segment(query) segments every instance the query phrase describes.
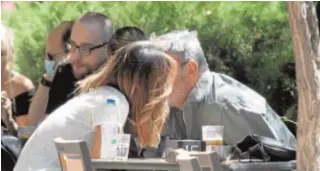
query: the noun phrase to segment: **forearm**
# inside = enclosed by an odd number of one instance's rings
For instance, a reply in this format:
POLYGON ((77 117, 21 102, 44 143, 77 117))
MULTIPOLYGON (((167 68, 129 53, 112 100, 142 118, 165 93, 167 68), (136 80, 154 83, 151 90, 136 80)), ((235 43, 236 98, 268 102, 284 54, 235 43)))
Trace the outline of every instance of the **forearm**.
POLYGON ((101 147, 101 126, 97 126, 95 129, 95 134, 93 139, 93 143, 90 151, 92 159, 100 159, 101 155, 100 157, 101 153, 100 155, 101 147))
POLYGON ((36 126, 38 123, 40 121, 45 117, 46 113, 46 109, 48 104, 49 94, 50 89, 49 88, 44 86, 41 84, 40 84, 37 91, 34 96, 30 105, 30 107, 28 113, 28 125, 31 126, 36 126))

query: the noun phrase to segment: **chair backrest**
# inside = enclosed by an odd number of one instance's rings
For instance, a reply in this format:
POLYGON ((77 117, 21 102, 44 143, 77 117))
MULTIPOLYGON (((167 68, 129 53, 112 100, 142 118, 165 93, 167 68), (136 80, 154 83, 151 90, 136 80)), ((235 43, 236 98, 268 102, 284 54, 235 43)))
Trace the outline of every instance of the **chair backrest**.
POLYGON ((180 171, 202 171, 202 170, 200 166, 199 159, 196 157, 189 157, 185 158, 177 158, 177 161, 180 167, 180 171))
POLYGON ((197 157, 193 157, 187 156, 183 158, 179 158, 174 162, 169 162, 162 158, 152 158, 154 159, 148 158, 130 158, 126 161, 115 161, 115 162, 103 160, 104 159, 96 159, 92 160, 92 167, 96 170, 125 170, 129 171, 133 170, 146 171, 179 171, 202 171, 197 157))
POLYGON ((190 156, 193 156, 198 158, 200 165, 201 168, 205 171, 205 170, 212 171, 222 171, 220 161, 220 157, 217 152, 189 152, 190 156))
POLYGON ((67 171, 76 170, 81 171, 79 170, 86 171, 92 171, 92 166, 90 154, 86 143, 82 140, 64 140, 60 138, 58 138, 54 140, 56 148, 58 152, 59 160, 61 165, 62 171, 67 171))

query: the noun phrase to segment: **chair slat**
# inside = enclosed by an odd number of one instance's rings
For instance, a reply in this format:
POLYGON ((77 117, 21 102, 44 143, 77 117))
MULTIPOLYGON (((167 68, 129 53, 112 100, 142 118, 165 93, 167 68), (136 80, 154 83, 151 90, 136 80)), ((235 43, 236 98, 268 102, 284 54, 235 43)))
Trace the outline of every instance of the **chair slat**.
POLYGON ((55 144, 57 150, 61 165, 63 171, 68 171, 65 163, 63 163, 68 161, 64 156, 71 157, 68 159, 74 160, 76 155, 78 155, 81 161, 82 165, 83 171, 92 171, 92 165, 90 153, 85 141, 81 140, 64 140, 60 138, 58 138, 54 140, 55 144))

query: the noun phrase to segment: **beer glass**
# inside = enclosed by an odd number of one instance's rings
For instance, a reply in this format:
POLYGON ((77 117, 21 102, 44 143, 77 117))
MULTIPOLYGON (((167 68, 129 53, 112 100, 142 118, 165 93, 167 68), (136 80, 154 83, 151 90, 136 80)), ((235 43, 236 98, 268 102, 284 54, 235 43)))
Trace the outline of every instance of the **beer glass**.
POLYGON ((206 126, 202 126, 202 140, 206 142, 206 150, 209 151, 215 151, 220 152, 220 150, 223 144, 223 134, 224 126, 216 125, 204 125, 206 126))

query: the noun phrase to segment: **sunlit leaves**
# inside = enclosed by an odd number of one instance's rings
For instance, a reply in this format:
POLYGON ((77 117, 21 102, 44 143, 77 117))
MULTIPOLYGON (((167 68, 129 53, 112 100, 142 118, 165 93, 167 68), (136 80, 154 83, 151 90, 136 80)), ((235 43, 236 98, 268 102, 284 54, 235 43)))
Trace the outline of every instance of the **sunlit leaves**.
POLYGON ((143 29, 148 34, 155 32, 157 34, 162 34, 175 29, 186 29, 197 30, 203 47, 210 65, 214 70, 226 73, 239 79, 238 75, 244 75, 244 82, 267 97, 270 93, 269 85, 276 86, 274 81, 283 74, 279 70, 279 66, 289 61, 293 61, 293 57, 287 11, 284 2, 176 2, 160 2, 156 1, 140 2, 86 2, 80 1, 68 2, 58 1, 52 2, 47 1, 43 2, 18 2, 18 11, 8 14, 2 14, 2 19, 7 24, 15 29, 16 39, 17 68, 33 80, 39 79, 43 71, 43 54, 45 46, 46 37, 49 30, 63 21, 76 19, 80 15, 88 11, 93 11, 102 12, 112 19, 113 24, 118 28, 124 26, 137 26, 143 29))

